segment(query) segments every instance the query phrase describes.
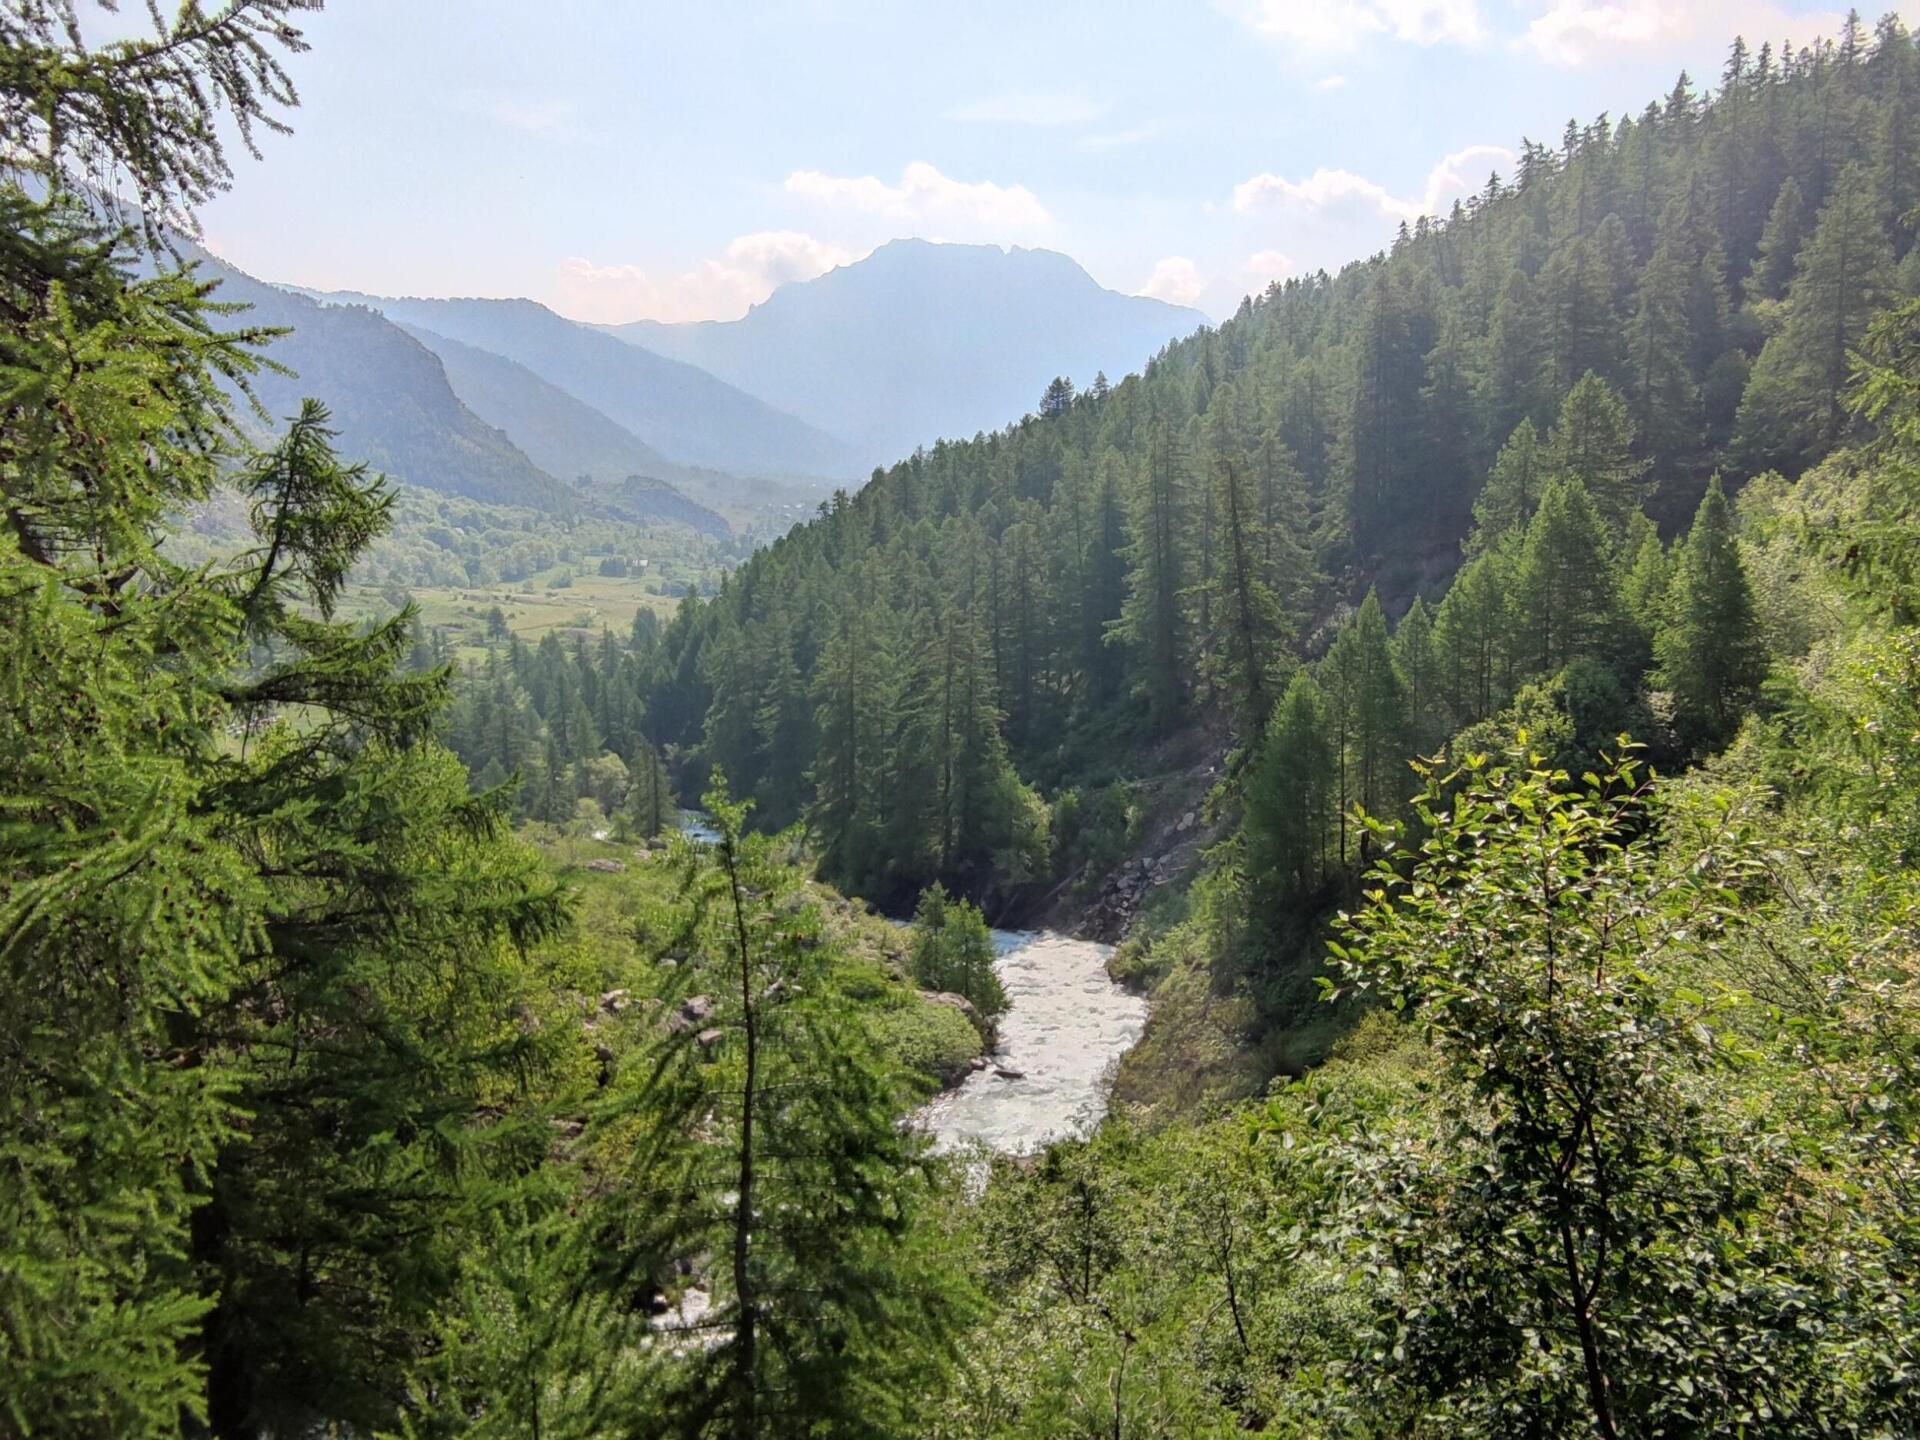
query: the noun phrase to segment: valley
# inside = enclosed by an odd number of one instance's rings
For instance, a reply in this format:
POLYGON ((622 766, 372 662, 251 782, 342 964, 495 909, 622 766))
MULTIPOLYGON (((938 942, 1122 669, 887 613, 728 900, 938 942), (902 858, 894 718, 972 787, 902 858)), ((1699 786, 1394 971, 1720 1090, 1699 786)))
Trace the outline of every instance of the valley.
POLYGON ((1618 7, 1213 6, 1184 20, 1130 12, 554 14, 525 31, 442 33, 428 11, 258 0, 132 13, 82 0, 0 0, 0 1219, 0 1440, 791 1440, 1501 1440, 1898 1439, 1920 1424, 1920 43, 1896 14, 1787 46, 1730 37, 1718 70, 1508 149, 1481 139, 1418 176, 1339 169, 1347 156, 1697 60, 1699 17, 1618 7), (1071 89, 972 94, 982 57, 1048 64, 1071 89), (281 256, 306 285, 259 279, 226 255, 281 256), (231 194, 276 171, 271 229, 231 194), (902 156, 933 142, 996 180, 902 156), (1152 114, 1119 81, 1152 55, 1152 114), (912 40, 913 67, 843 64, 912 40))

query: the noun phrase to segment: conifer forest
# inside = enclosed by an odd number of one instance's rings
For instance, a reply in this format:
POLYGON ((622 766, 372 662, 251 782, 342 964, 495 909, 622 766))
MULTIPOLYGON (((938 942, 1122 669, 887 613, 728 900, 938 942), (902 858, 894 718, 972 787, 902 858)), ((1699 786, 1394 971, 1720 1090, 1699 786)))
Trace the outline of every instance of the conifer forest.
MULTIPOLYGON (((325 61, 315 0, 199 0, 95 13, 91 0, 0 0, 0 1440, 452 1440, 1150 1440, 1920 1436, 1920 40, 1894 15, 1788 46, 1750 35, 1637 111, 1578 119, 1371 256, 1279 280, 1130 364, 1048 383, 1021 413, 817 487, 658 439, 504 324, 274 290, 216 258, 197 217, 304 124, 296 86, 325 61), (1063 1021, 1119 1036, 1061 1080, 1042 969, 1081 956, 1063 1021), (1058 1084, 1079 1121, 996 1144, 1010 1110, 1058 1084)), ((726 432, 828 453, 826 433, 675 359, 674 382, 726 432)), ((568 334, 567 365, 629 363, 629 340, 568 334)))

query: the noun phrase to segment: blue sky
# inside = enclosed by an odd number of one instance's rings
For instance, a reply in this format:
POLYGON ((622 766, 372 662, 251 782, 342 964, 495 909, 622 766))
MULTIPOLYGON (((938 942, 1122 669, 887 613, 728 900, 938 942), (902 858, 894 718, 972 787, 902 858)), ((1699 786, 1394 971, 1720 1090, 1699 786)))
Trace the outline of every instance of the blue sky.
POLYGON ((808 277, 899 235, 1042 246, 1072 254, 1105 286, 1190 303, 1218 317, 1273 277, 1339 265, 1385 245, 1400 219, 1479 187, 1525 135, 1553 141, 1568 117, 1640 110, 1684 69, 1711 81, 1733 35, 1803 42, 1839 26, 1836 10, 1789 0, 1041 0, 947 4, 836 0, 754 5, 727 0, 332 0, 307 26, 314 50, 294 63, 303 102, 292 137, 265 137, 266 163, 239 160, 235 188, 202 213, 210 247, 263 278, 388 294, 531 296, 582 320, 733 318, 783 280, 808 277))

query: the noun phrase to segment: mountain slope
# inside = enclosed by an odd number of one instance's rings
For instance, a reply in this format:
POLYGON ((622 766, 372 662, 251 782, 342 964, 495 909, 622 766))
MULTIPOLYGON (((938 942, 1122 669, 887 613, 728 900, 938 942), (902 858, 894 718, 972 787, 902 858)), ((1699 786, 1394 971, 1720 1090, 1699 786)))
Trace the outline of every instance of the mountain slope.
POLYGON ((512 360, 622 426, 652 448, 683 464, 765 474, 849 478, 859 469, 855 455, 841 441, 689 364, 660 356, 564 318, 530 300, 386 298, 344 293, 320 297, 339 304, 367 304, 390 318, 512 360))
POLYGON ((658 474, 672 463, 608 417, 510 359, 403 322, 400 327, 438 356, 456 396, 479 416, 505 433, 544 471, 567 480, 615 480, 638 474, 658 474))
POLYGON ((215 258, 200 253, 204 274, 221 281, 217 299, 249 305, 244 322, 291 329, 270 347, 270 358, 294 372, 290 376, 262 371, 252 388, 276 424, 296 412, 303 397, 315 396, 330 406, 341 452, 405 482, 482 501, 554 511, 573 510, 578 498, 459 400, 437 355, 377 312, 364 307, 325 305, 260 281, 215 258))
POLYGON ((803 283, 785 285, 738 321, 669 325, 644 320, 609 331, 654 353, 686 361, 855 444, 864 460, 879 464, 940 438, 963 438, 1004 425, 1031 410, 1050 379, 1067 374, 1085 385, 1101 370, 1116 377, 1138 369, 1166 343, 1207 323, 1200 312, 1104 289, 1069 257, 1052 251, 897 240, 861 261, 803 283))
POLYGON ((733 534, 732 528, 723 516, 688 496, 667 481, 640 474, 593 482, 582 489, 588 503, 595 509, 638 524, 673 522, 717 539, 726 539, 733 534))

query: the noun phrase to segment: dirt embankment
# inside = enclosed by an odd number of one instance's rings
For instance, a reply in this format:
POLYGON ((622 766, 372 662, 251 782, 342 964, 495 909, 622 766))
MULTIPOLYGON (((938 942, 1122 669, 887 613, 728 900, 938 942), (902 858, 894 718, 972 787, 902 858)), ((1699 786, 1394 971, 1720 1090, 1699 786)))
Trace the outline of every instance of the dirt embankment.
POLYGON ((1222 824, 1208 815, 1207 800, 1222 776, 1226 744, 1224 735, 1205 729, 1194 729, 1169 738, 1148 755, 1147 777, 1135 782, 1136 834, 1118 862, 1094 874, 1084 866, 1072 873, 1036 908, 1032 923, 1091 940, 1114 944, 1125 938, 1139 913, 1159 889, 1188 884, 1198 869, 1202 853, 1224 835, 1222 824))

